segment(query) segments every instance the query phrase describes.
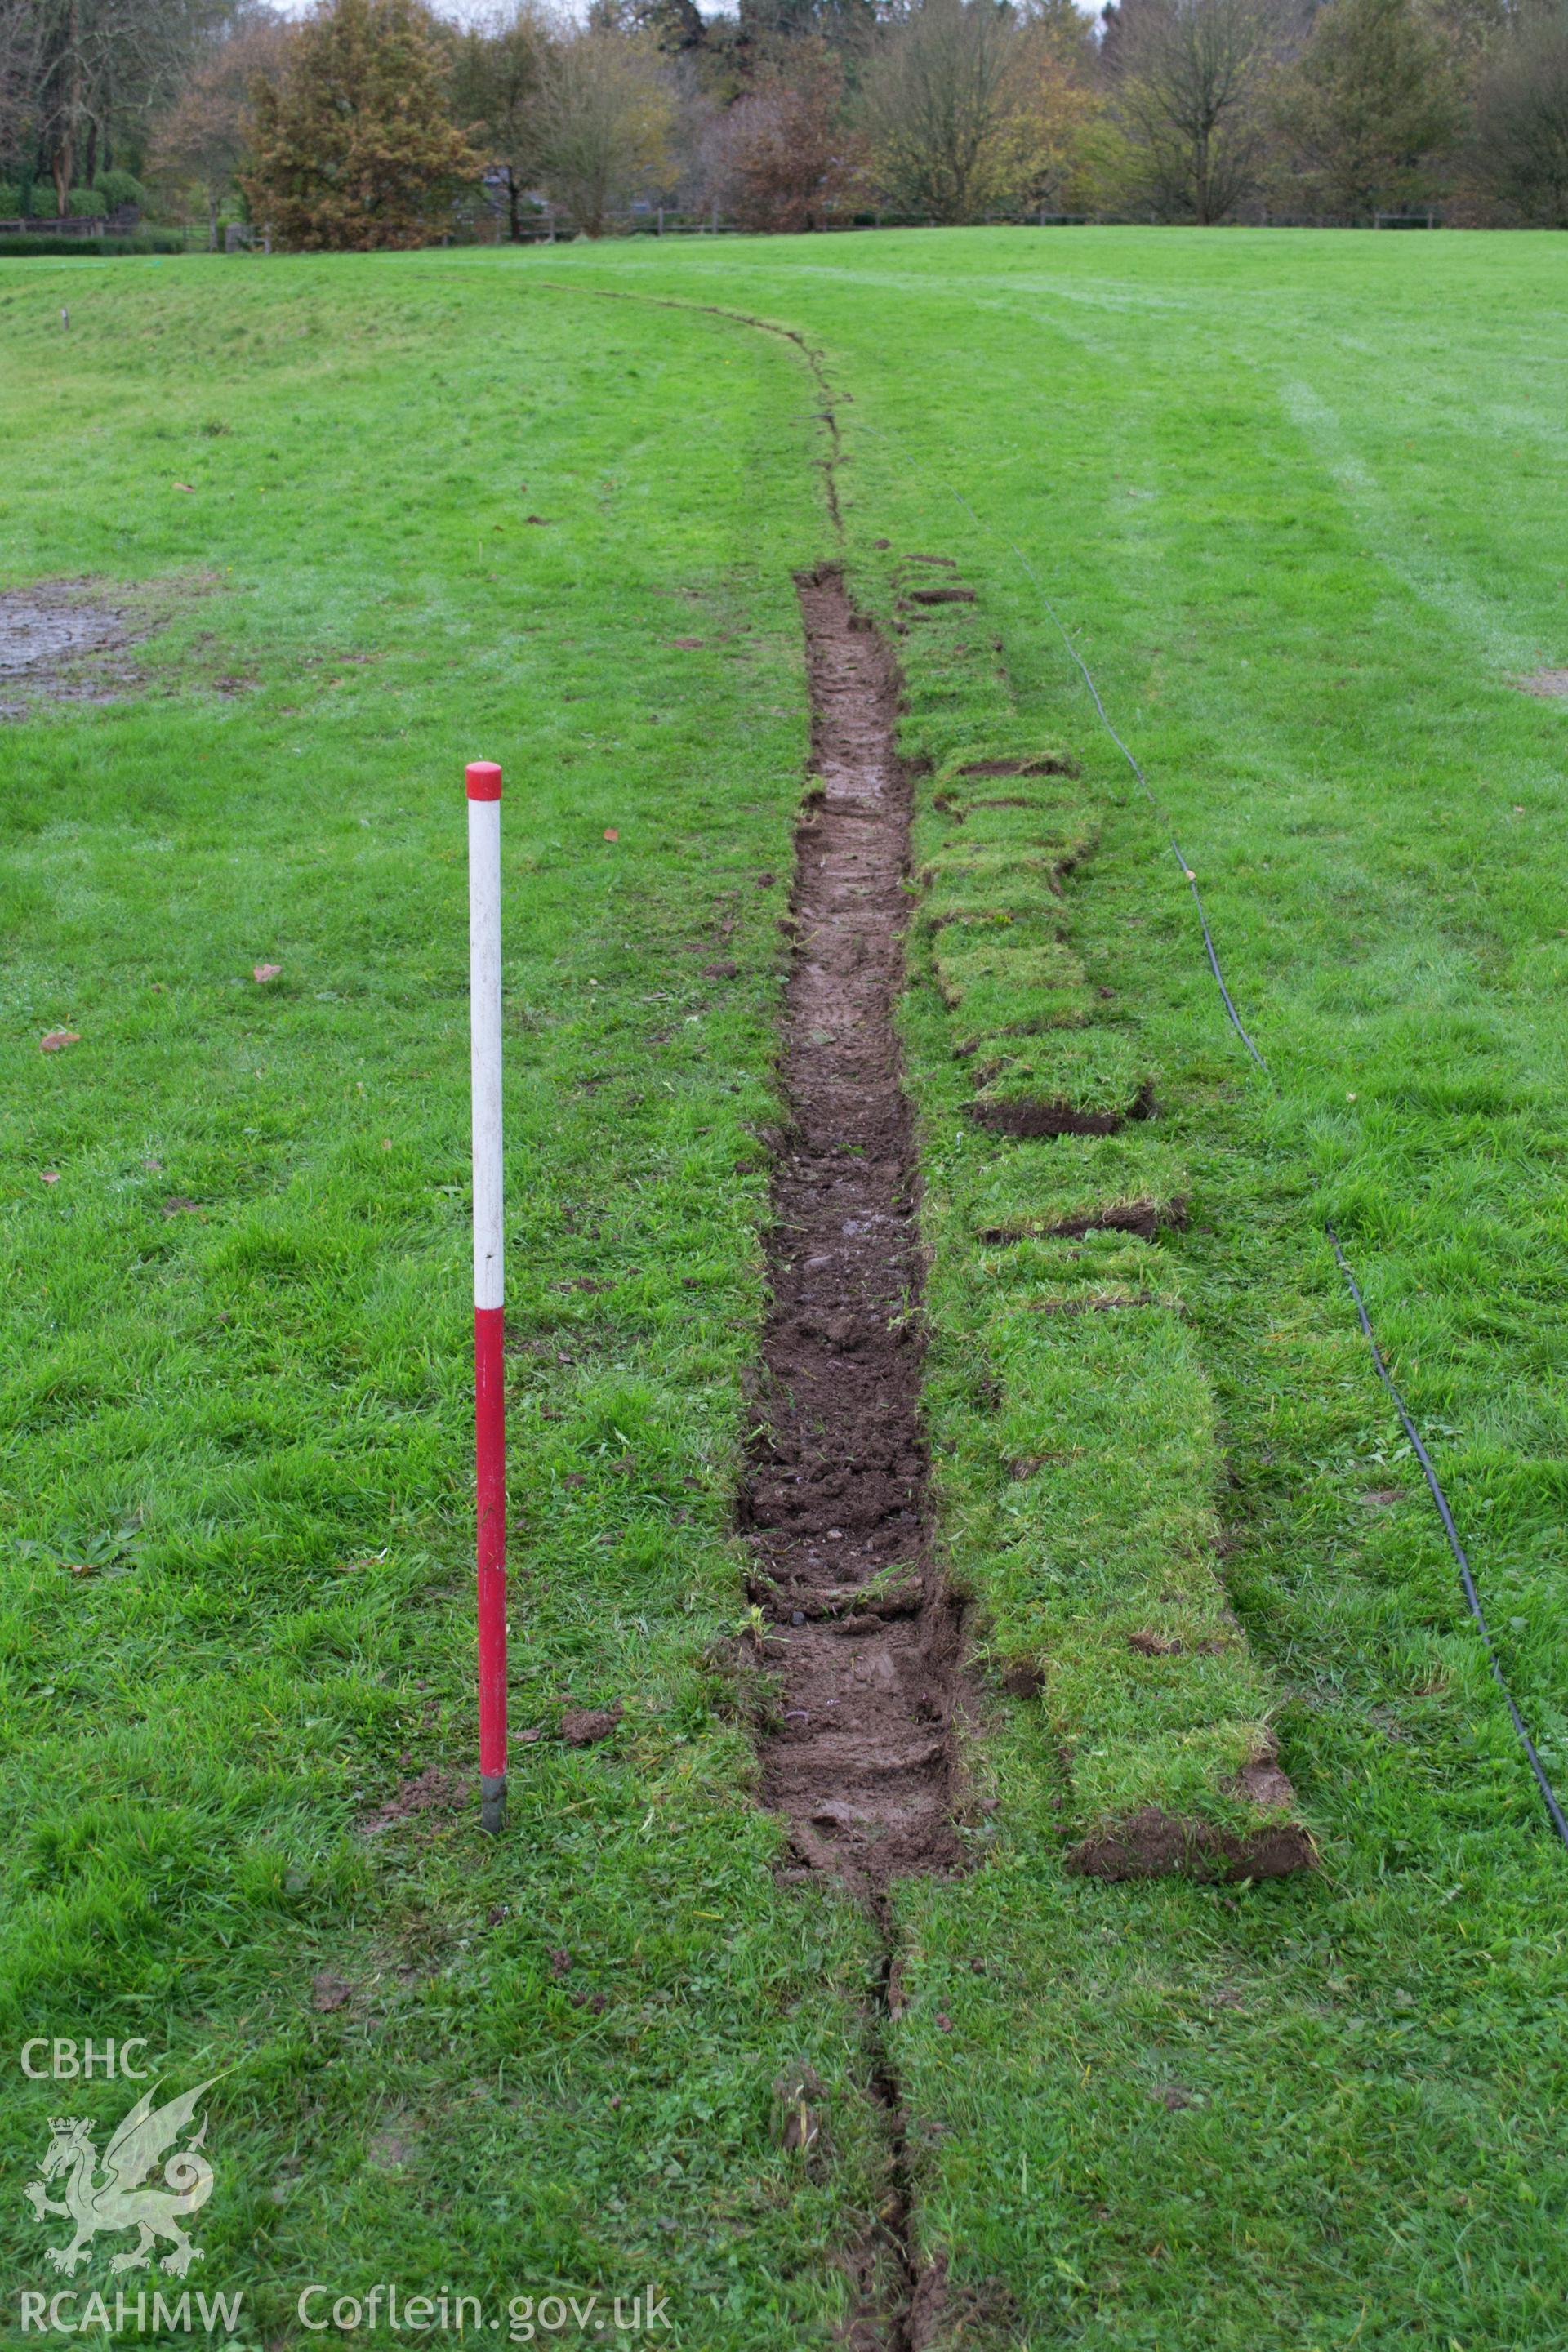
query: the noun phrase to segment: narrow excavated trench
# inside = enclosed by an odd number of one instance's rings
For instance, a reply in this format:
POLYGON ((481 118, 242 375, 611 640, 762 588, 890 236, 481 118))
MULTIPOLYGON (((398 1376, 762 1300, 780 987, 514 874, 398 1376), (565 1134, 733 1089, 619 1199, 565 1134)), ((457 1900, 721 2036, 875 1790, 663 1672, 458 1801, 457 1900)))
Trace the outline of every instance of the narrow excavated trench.
POLYGON ((885 2110, 890 2179, 876 2237, 859 2265, 860 2308, 849 2341, 867 2351, 906 2352, 921 2336, 918 2305, 929 2300, 911 2257, 902 2111, 884 2039, 893 1949, 885 1892, 896 1875, 960 1868, 963 1857, 952 1818, 960 1634, 957 1605, 942 1586, 930 1541, 921 1397, 923 1354, 914 1136, 892 1017, 902 982, 910 786, 895 751, 897 671, 871 621, 855 612, 838 571, 827 567, 798 581, 812 698, 814 786, 799 829, 784 1062, 791 1129, 775 1169, 770 1257, 773 1305, 764 1341, 766 1433, 755 1450, 741 1517, 753 1553, 750 1590, 768 1629, 760 1649, 773 1687, 760 1745, 766 1799, 786 1817, 800 1868, 836 1875, 868 1904, 883 1935, 883 1979, 873 2032, 875 2095, 885 2110))

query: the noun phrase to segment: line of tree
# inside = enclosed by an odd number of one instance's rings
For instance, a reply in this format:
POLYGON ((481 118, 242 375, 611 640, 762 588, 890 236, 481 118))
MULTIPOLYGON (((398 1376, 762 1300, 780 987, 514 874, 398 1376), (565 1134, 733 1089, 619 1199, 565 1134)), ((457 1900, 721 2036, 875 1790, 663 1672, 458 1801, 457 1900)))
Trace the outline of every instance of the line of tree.
POLYGON ((458 26, 415 0, 321 0, 302 20, 283 19, 258 0, 0 0, 0 193, 66 212, 113 170, 144 174, 216 239, 221 215, 245 210, 286 247, 408 247, 441 234, 535 234, 540 219, 593 237, 649 206, 723 217, 751 230, 809 230, 870 215, 951 224, 1048 213, 1200 223, 1279 218, 1354 223, 1442 204, 1450 221, 1568 227, 1568 0, 1110 0, 1095 21, 1067 0, 736 0, 732 12, 703 16, 694 0, 593 0, 585 20, 555 15, 540 0, 500 0, 490 19, 458 26))

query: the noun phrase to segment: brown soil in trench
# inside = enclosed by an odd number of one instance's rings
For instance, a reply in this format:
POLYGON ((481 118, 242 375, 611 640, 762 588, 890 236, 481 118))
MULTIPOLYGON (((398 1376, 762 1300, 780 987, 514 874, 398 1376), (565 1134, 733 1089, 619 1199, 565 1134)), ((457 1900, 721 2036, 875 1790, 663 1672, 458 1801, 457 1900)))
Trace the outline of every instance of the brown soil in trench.
POLYGON ((755 1454, 742 1519, 755 1553, 751 1589, 772 1624, 763 1652, 774 1685, 772 1726, 760 1741, 767 1800, 790 1820, 793 1844, 806 1867, 832 1872, 875 1902, 890 1877, 962 1864, 951 1813, 958 1615, 930 1556, 920 1394, 923 1355, 914 1139, 891 1015, 902 982, 910 792, 893 747, 898 681, 890 656, 868 620, 855 613, 837 572, 826 569, 799 581, 814 712, 813 764, 819 782, 798 833, 794 967, 788 988, 784 1072, 793 1130, 775 1171, 771 1265, 773 1305, 763 1349, 771 1387, 769 1433, 755 1454))

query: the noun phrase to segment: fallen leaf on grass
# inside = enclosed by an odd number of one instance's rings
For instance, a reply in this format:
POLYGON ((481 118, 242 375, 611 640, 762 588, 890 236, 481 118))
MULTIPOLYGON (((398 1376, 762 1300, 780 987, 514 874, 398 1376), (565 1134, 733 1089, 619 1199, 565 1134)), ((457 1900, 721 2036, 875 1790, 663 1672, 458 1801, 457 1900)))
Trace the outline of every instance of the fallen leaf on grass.
POLYGON ((180 482, 174 482, 173 486, 175 490, 190 494, 195 494, 195 486, 180 482))
POLYGON ((74 1033, 68 1030, 56 1030, 46 1034, 40 1041, 40 1049, 45 1052, 58 1052, 80 1041, 79 1033, 74 1033))
POLYGON ((682 649, 701 649, 705 645, 706 641, 693 637, 678 637, 670 642, 676 646, 682 649))
POLYGON ((52 1185, 58 1183, 60 1180, 59 1171, 53 1170, 47 1170, 41 1172, 41 1181, 46 1184, 52 1185))
POLYGON ((260 963, 253 968, 253 980, 259 984, 268 984, 280 975, 282 969, 280 965, 270 963, 260 963))
POLYGON ((547 519, 535 514, 531 514, 524 518, 525 524, 543 527, 552 527, 552 519, 547 519))
POLYGON ((603 838, 609 842, 617 842, 619 838, 618 829, 614 827, 607 827, 604 829, 603 838))

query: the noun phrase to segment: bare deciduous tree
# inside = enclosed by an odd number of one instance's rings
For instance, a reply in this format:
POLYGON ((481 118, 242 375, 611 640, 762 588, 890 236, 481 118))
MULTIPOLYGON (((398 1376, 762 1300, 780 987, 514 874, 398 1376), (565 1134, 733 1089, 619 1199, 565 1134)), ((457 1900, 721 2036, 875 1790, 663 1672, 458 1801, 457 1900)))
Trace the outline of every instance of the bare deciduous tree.
POLYGON ((200 59, 154 135, 149 167, 156 177, 197 192, 207 214, 210 249, 217 249, 217 214, 249 150, 254 122, 254 90, 258 82, 276 83, 282 74, 289 35, 284 21, 263 8, 242 16, 230 34, 200 59))
POLYGON ((1122 165, 1129 196, 1166 217, 1207 225, 1225 220, 1258 184, 1266 147, 1266 98, 1282 50, 1283 20, 1267 0, 1135 0, 1120 17, 1114 51, 1115 110, 1125 142, 1122 165))
POLYGON ((143 136, 153 114, 171 101, 204 39, 232 13, 233 0, 0 0, 0 75, 5 93, 0 101, 19 135, 37 146, 54 182, 58 214, 69 211, 69 190, 114 163, 117 142, 143 136))
POLYGON ((1456 140, 1461 122, 1461 91, 1448 48, 1418 16, 1412 0, 1330 0, 1315 18, 1302 58, 1287 87, 1280 110, 1280 125, 1313 184, 1334 214, 1353 218, 1429 193, 1431 161, 1456 140))
POLYGON ((0 0, 0 159, 33 150, 36 139, 35 105, 37 81, 38 23, 36 12, 16 0, 0 0))
POLYGON ((669 73, 647 35, 619 33, 589 26, 561 37, 549 57, 542 90, 539 153, 544 184, 577 230, 592 238, 602 235, 611 213, 644 186, 658 182, 668 169, 668 141, 676 113, 669 73))
POLYGON ((1509 223, 1568 229, 1568 5, 1561 5, 1527 21, 1493 52, 1483 70, 1477 93, 1468 177, 1497 215, 1509 223))
POLYGON ((1003 147, 1009 110, 1008 81, 1020 38, 1013 15, 990 0, 915 0, 915 5, 889 23, 865 77, 865 116, 874 182, 889 204, 940 223, 961 223, 980 217, 1003 194, 1005 169, 1003 147))
POLYGON ((521 236, 521 202, 540 170, 542 95, 548 70, 551 29, 532 0, 515 0, 503 13, 469 26, 457 39, 453 66, 454 110, 458 120, 473 126, 471 135, 490 163, 504 174, 510 232, 513 241, 521 236))

